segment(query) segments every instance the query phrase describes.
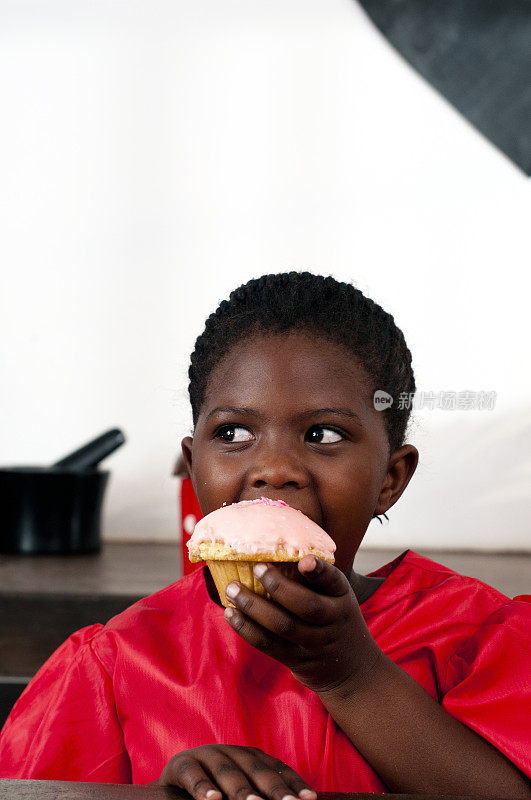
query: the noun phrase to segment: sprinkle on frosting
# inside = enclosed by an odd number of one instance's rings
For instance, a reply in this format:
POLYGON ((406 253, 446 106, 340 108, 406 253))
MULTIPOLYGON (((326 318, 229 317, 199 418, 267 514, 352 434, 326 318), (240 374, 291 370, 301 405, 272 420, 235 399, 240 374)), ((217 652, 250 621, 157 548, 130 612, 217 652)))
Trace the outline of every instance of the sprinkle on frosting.
POLYGON ((242 501, 237 504, 232 504, 240 506, 247 504, 265 504, 270 506, 279 507, 283 506, 285 507, 289 507, 287 503, 281 500, 275 500, 262 496, 261 498, 250 501, 242 501))

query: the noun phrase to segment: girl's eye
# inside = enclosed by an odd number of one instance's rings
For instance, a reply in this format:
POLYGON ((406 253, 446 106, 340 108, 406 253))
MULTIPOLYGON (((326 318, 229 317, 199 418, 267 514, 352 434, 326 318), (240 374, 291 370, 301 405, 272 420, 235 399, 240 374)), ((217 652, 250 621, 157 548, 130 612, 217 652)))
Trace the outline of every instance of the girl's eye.
POLYGON ((313 426, 308 432, 307 436, 311 443, 324 444, 336 443, 344 439, 343 435, 334 429, 324 426, 313 426))
POLYGON ((216 438, 218 438, 225 442, 234 443, 234 442, 239 443, 252 440, 253 436, 251 432, 246 428, 242 426, 230 425, 225 425, 216 431, 216 438))

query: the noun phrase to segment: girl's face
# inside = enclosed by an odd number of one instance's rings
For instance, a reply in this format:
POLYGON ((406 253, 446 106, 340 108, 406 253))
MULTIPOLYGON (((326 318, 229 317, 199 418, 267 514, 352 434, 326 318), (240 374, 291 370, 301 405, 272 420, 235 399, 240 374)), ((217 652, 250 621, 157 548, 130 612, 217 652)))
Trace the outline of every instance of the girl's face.
POLYGON ((418 452, 412 445, 404 445, 391 455, 382 413, 375 409, 367 376, 348 350, 340 345, 302 333, 258 336, 235 345, 211 373, 205 399, 199 413, 193 439, 187 436, 182 443, 183 453, 201 509, 204 515, 224 505, 265 496, 282 500, 304 513, 323 528, 336 543, 336 566, 349 576, 353 560, 373 514, 383 514, 399 499, 417 466, 418 452))

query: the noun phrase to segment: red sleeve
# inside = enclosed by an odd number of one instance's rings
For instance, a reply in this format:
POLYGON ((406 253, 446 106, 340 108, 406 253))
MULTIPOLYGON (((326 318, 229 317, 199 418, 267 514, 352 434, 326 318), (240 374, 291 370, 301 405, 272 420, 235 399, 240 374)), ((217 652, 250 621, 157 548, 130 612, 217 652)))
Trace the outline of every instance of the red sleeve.
POLYGON ((112 682, 92 649, 91 638, 104 627, 99 623, 82 629, 71 635, 52 655, 35 675, 14 706, 0 734, 0 777, 15 779, 39 779, 119 783, 131 783, 131 766, 124 744, 123 733, 116 714, 112 682))
POLYGON ((490 742, 523 772, 531 778, 531 597, 522 596, 511 601, 491 614, 449 660, 446 685, 450 687, 443 698, 442 705, 449 713, 490 742))

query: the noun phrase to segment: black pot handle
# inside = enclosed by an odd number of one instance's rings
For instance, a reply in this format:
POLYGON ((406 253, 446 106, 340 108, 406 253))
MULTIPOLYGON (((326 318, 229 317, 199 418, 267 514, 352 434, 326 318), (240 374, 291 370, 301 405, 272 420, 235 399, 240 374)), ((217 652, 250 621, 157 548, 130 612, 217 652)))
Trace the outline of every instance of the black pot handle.
POLYGON ((110 430, 53 464, 51 469, 66 469, 80 471, 87 470, 95 467, 102 460, 123 444, 126 441, 123 432, 119 429, 115 428, 110 430))

